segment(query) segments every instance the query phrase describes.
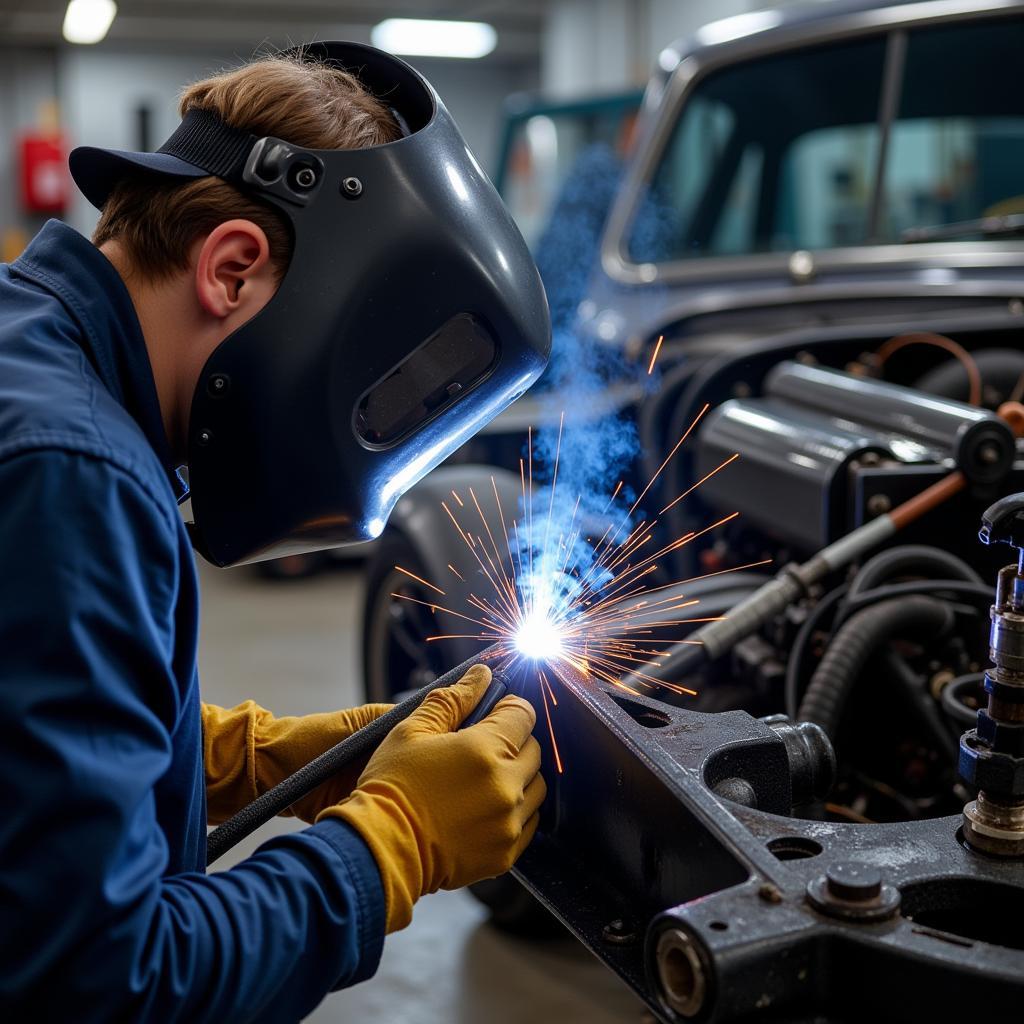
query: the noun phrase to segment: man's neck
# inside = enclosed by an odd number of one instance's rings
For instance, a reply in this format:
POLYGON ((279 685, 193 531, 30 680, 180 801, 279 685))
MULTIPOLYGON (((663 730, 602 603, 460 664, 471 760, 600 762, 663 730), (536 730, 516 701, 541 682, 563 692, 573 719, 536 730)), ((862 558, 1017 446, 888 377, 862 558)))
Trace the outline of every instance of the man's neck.
POLYGON ((187 316, 188 304, 187 281, 169 278, 154 286, 133 272, 122 247, 115 239, 103 243, 99 248, 119 273, 131 298, 144 338, 156 388, 164 429, 175 459, 183 459, 187 427, 187 403, 192 396, 181 394, 183 337, 188 330, 187 316))

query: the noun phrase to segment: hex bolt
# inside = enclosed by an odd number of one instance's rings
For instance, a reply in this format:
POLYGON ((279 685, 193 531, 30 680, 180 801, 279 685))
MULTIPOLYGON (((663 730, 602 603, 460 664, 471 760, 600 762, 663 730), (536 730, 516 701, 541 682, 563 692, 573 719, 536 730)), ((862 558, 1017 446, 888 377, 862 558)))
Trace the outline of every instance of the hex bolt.
POLYGON ((341 185, 342 192, 347 196, 351 198, 359 197, 363 190, 363 185, 358 177, 350 176, 343 179, 341 185))

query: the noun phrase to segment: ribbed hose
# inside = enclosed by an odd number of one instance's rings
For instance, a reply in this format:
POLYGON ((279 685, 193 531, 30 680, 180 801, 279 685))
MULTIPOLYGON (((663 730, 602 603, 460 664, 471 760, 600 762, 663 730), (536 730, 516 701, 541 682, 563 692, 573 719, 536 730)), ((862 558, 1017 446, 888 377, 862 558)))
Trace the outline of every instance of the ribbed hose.
POLYGON ((392 709, 340 742, 264 793, 210 833, 207 838, 207 866, 211 864, 248 835, 345 768, 368 756, 379 746, 394 727, 413 713, 431 691, 456 683, 473 666, 494 652, 494 648, 488 648, 416 691, 392 709))
POLYGON ((857 612, 839 629, 818 666, 805 693, 798 712, 799 720, 817 723, 831 738, 835 737, 845 706, 869 658, 883 645, 896 637, 905 636, 920 639, 929 639, 947 632, 953 625, 954 613, 946 603, 927 597, 915 595, 903 598, 883 601, 857 612))

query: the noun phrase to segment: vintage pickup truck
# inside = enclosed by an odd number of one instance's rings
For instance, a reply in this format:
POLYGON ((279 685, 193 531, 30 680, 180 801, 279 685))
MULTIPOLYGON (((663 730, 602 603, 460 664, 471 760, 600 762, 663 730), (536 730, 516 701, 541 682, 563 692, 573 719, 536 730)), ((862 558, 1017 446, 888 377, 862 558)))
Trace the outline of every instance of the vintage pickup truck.
MULTIPOLYGON (((596 424, 615 418, 635 430, 639 445, 624 478, 636 494, 705 403, 711 407, 646 499, 657 511, 737 451, 741 458, 659 519, 657 541, 682 535, 735 510, 740 516, 660 560, 658 583, 700 603, 703 615, 725 617, 788 563, 800 564, 959 472, 948 499, 871 549, 820 574, 714 657, 664 662, 661 679, 698 691, 695 697, 622 678, 635 697, 571 666, 562 673, 558 712, 564 773, 547 763, 551 793, 540 835, 517 868, 518 878, 666 1020, 954 1020, 979 1012, 1015 1020, 1024 997, 1024 862, 1009 839, 1000 856, 964 828, 963 808, 981 788, 1006 813, 1011 839, 1024 802, 1024 749, 1017 727, 977 711, 1005 682, 987 680, 989 611, 997 567, 1017 555, 978 543, 978 528, 991 503, 1024 489, 1014 410, 1024 389, 1024 3, 932 0, 883 6, 842 2, 758 12, 712 24, 664 50, 643 101, 636 139, 600 235, 588 254, 586 293, 565 316, 556 308, 555 360, 544 382, 401 501, 368 567, 363 649, 369 698, 384 699, 421 684, 485 646, 465 637, 426 643, 427 636, 457 633, 416 578, 444 581, 449 608, 480 585, 446 570, 464 547, 440 505, 450 491, 493 493, 514 510, 521 488, 518 466, 527 427, 550 426, 581 362, 604 369, 583 408, 596 424), (810 713, 825 694, 829 714, 810 713)), ((594 215, 572 176, 550 235, 554 247, 594 215)), ((511 881, 482 889, 500 919, 522 923, 531 915, 511 881)), ((987 539, 1015 541, 1016 507, 985 520, 987 539)), ((691 637, 697 625, 677 626, 675 639, 691 637)))

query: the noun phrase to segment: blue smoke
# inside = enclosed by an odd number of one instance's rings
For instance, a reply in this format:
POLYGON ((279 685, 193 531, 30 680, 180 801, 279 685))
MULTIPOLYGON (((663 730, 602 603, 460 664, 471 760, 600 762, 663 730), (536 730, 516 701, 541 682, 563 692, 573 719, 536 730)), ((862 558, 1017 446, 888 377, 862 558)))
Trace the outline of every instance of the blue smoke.
POLYGON ((612 578, 608 570, 595 568, 595 548, 611 522, 621 542, 635 525, 624 517, 636 495, 625 482, 613 504, 608 503, 619 482, 626 479, 639 454, 638 434, 633 412, 610 409, 608 387, 649 381, 645 367, 627 360, 621 350, 582 336, 575 328, 576 309, 584 295, 597 256, 601 232, 621 176, 622 164, 608 146, 595 144, 581 155, 554 209, 550 223, 537 247, 537 261, 549 298, 553 328, 552 357, 539 393, 534 392, 543 407, 542 424, 534 435, 532 448, 534 480, 531 529, 529 510, 520 509, 521 592, 538 616, 558 618, 580 591, 580 579, 586 576, 590 589, 598 590, 612 578))

